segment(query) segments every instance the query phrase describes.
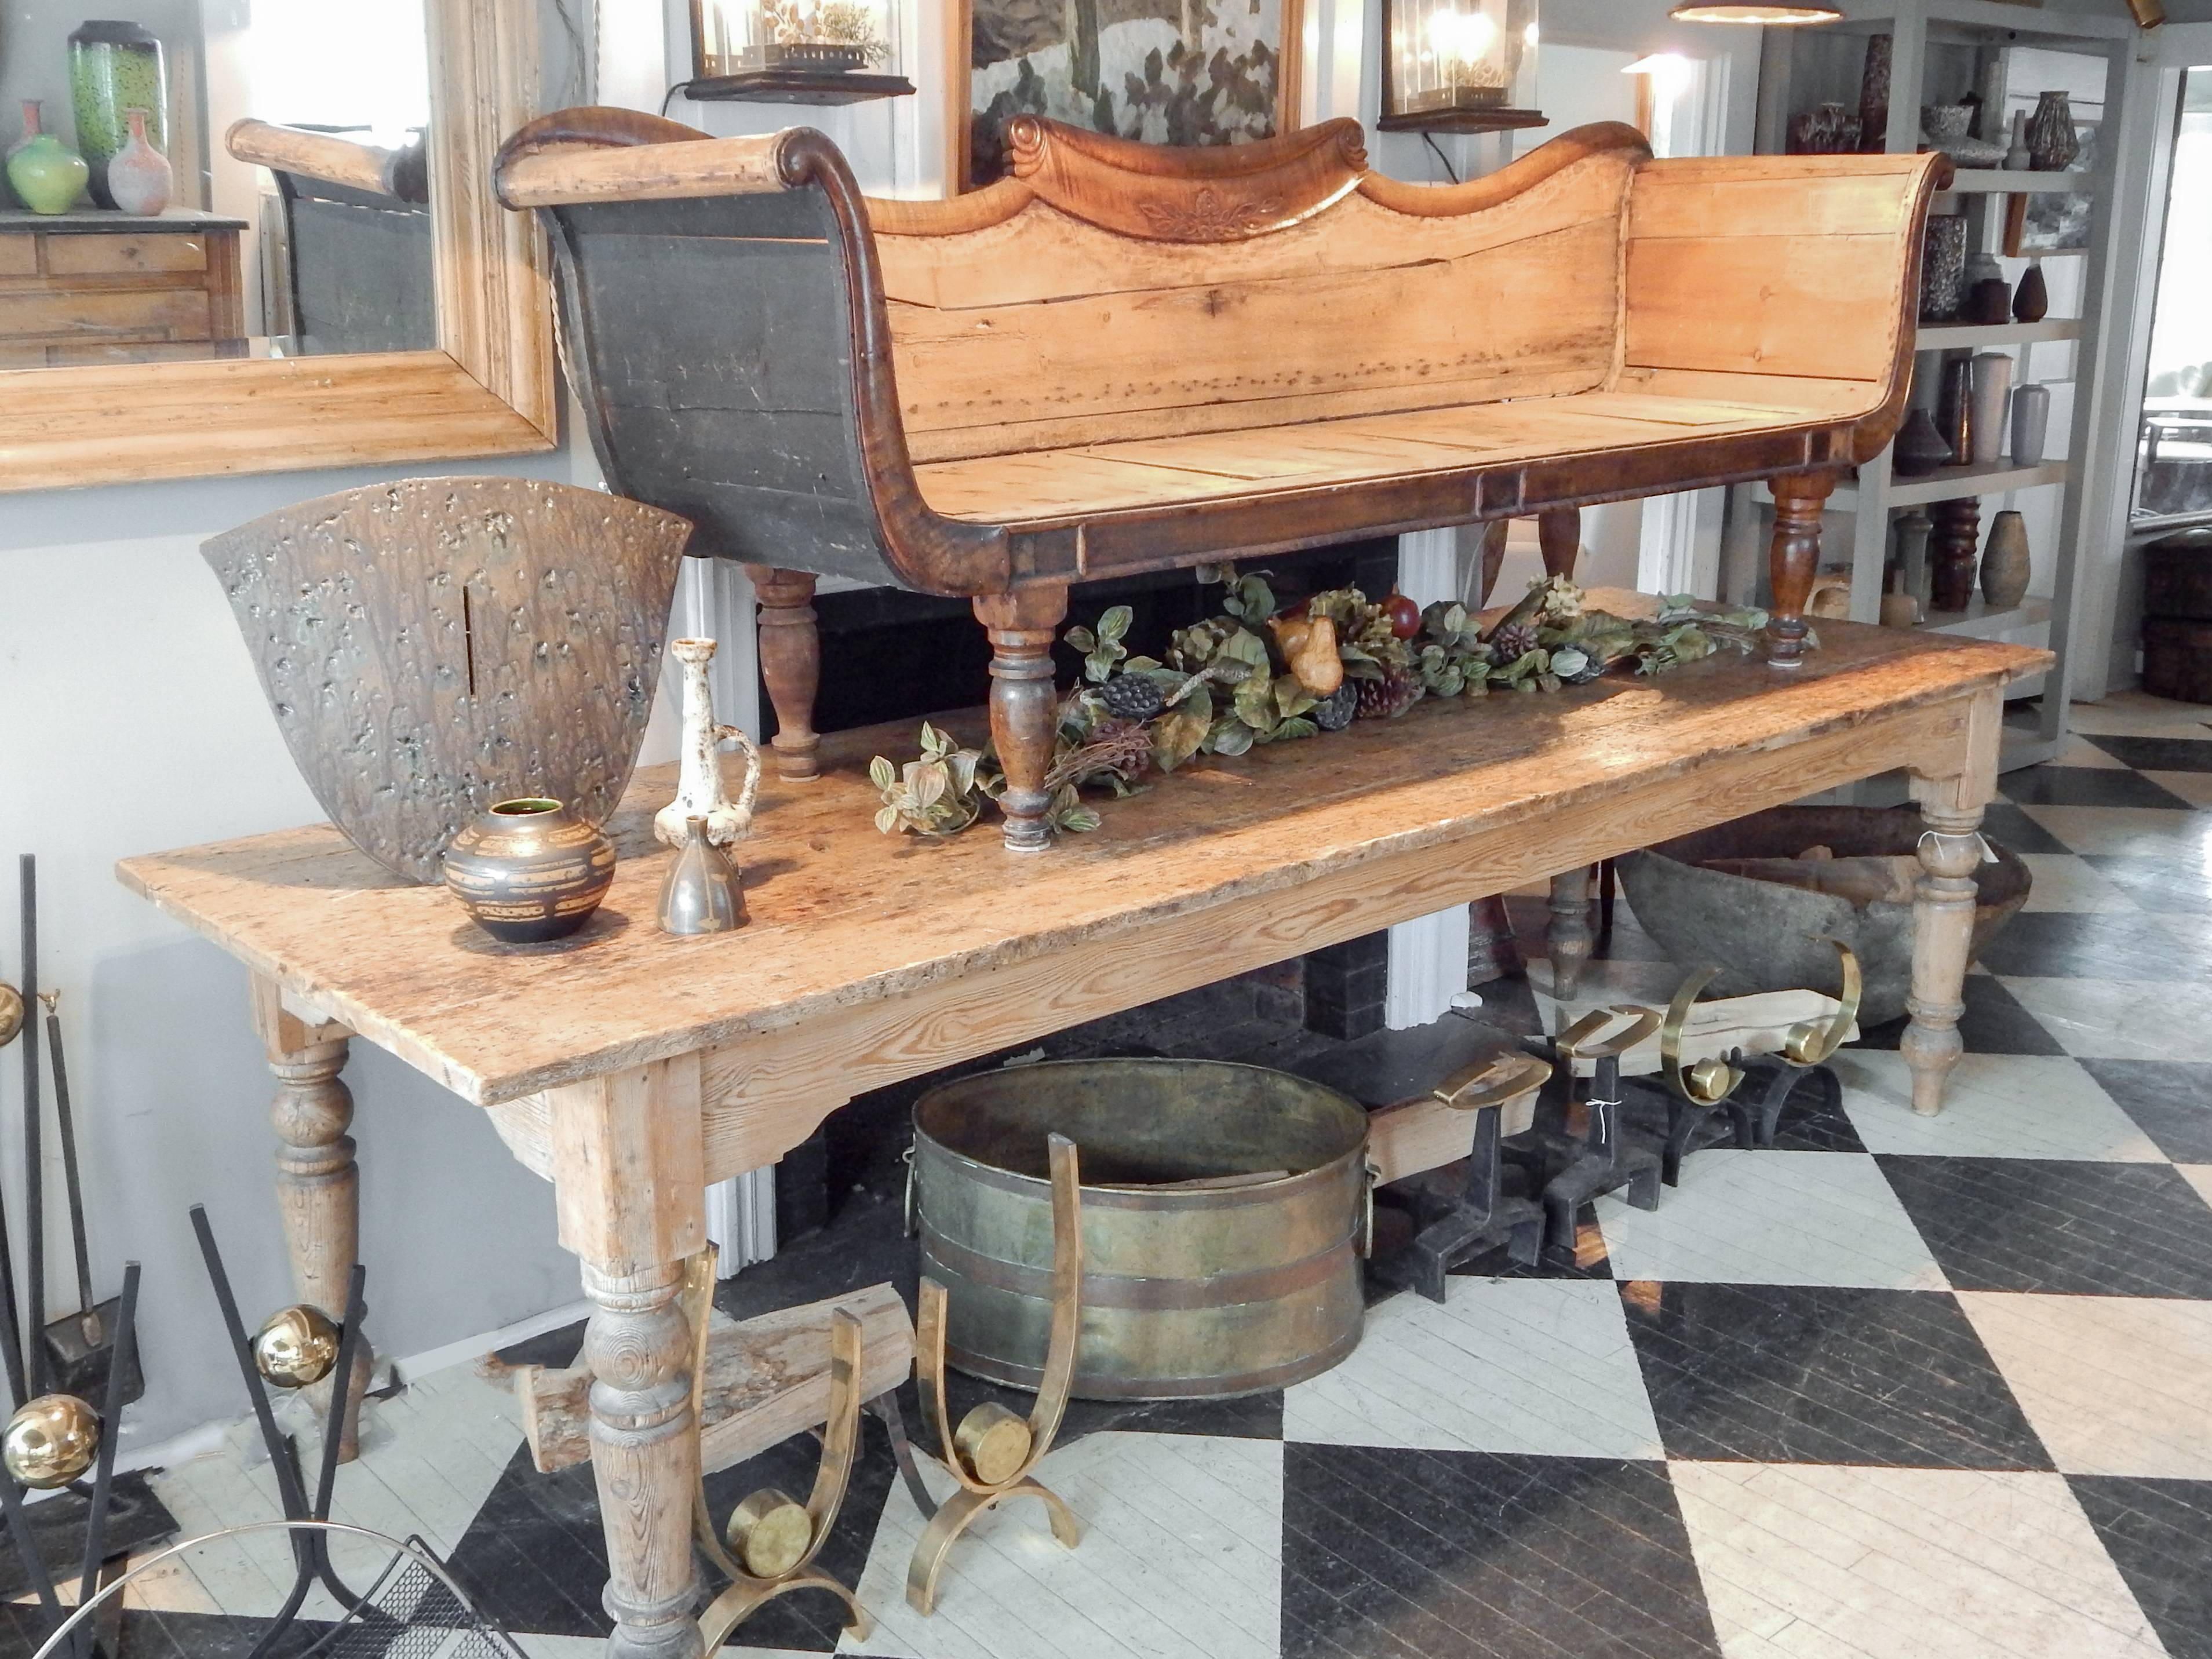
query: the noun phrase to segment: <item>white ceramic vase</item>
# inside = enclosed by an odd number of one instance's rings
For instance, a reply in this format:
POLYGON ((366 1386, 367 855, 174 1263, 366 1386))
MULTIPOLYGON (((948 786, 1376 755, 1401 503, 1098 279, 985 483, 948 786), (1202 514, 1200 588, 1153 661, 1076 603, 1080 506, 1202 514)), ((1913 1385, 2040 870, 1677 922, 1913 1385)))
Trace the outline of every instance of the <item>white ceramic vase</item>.
POLYGON ((2051 398, 2049 389, 2039 383, 2023 384, 2013 392, 2011 417, 2012 462, 2017 467, 2040 465, 2045 457, 2051 398))
POLYGON ((107 188, 118 210, 126 214, 148 216, 160 215, 172 200, 174 181, 172 164, 149 141, 147 131, 148 110, 135 106, 129 111, 130 136, 125 145, 109 161, 106 174, 107 188))
POLYGON ((2013 361, 2008 354, 1992 351, 1977 354, 1972 360, 1973 377, 1971 457, 1972 462, 1986 465, 2002 459, 2005 434, 2005 414, 2013 373, 2013 361))
POLYGON ((682 665, 683 681, 679 783, 676 799, 654 815, 655 837, 669 846, 681 848, 687 841, 687 819, 704 819, 708 842, 720 848, 743 838, 748 831, 760 781, 760 752, 753 739, 738 727, 716 725, 708 671, 718 645, 713 639, 680 639, 671 641, 668 651, 682 665), (747 759, 744 780, 736 801, 730 800, 722 779, 718 750, 726 742, 740 745, 747 759))

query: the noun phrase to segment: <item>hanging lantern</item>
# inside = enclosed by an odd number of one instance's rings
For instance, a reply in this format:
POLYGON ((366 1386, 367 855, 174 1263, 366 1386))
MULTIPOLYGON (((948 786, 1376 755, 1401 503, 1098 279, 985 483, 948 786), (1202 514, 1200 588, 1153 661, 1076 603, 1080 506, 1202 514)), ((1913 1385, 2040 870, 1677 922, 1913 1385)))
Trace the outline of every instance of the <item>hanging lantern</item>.
POLYGON ((1386 37, 1382 64, 1382 130, 1468 132, 1544 125, 1547 120, 1536 108, 1537 0, 1385 0, 1386 37))

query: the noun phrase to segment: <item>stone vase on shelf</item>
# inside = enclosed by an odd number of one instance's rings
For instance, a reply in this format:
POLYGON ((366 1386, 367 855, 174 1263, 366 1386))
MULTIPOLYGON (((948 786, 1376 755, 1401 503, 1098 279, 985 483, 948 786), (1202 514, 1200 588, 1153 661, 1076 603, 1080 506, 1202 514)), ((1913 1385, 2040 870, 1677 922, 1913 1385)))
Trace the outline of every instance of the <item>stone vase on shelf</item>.
POLYGON ((2023 384, 2012 393, 2011 422, 2011 457, 2014 466, 2027 467, 2042 465, 2045 457, 2051 398, 2049 388, 2039 384, 2023 384))
POLYGON ((1969 222, 1963 214, 1929 216, 1926 222, 1918 313, 1923 322, 1947 322, 1956 317, 1963 299, 1969 222))
POLYGON ((2025 323, 2039 322, 2048 314, 2049 294, 2046 280, 2039 260, 2031 260, 2013 295, 2012 313, 2014 319, 2025 323))
POLYGON ((2027 126, 2027 142, 2033 171, 2066 171, 2080 154, 2080 140, 2071 113, 2069 95, 2063 89, 2042 92, 2027 126))
POLYGON ((1972 412, 1970 458, 1977 465, 1991 465, 2002 459, 2006 430, 2005 416, 2014 369, 2013 361, 2008 354, 1992 351, 1977 354, 1972 360, 1972 412))
POLYGON ((122 213, 144 216, 158 216, 167 208, 173 196, 174 179, 171 163, 149 140, 148 129, 149 111, 136 106, 129 112, 130 137, 107 166, 108 194, 122 213))
POLYGON ((1893 454, 1893 470, 1900 476, 1923 476, 1952 463, 1955 458, 1928 410, 1916 405, 1911 409, 1896 439, 1893 454))
POLYGON ((1893 41, 1892 33, 1881 33, 1869 36, 1862 77, 1859 108, 1861 150, 1870 153, 1881 153, 1886 146, 1893 41))
POLYGON ((2031 170, 2032 158, 2027 134, 2029 114, 2023 111, 2015 112, 2013 118, 2008 147, 2002 163, 2003 170, 2020 171, 2031 170))
POLYGON ((2031 558, 2023 515, 2016 510, 2006 509, 1996 514, 1981 558, 1980 583, 1984 599, 1992 609, 2008 610, 2018 606, 2025 598, 2031 579, 2031 558))
POLYGON ((1974 451, 1974 365, 1972 360, 1962 356, 1946 363, 1938 407, 1936 426, 1957 463, 1962 465, 1972 461, 1974 451))

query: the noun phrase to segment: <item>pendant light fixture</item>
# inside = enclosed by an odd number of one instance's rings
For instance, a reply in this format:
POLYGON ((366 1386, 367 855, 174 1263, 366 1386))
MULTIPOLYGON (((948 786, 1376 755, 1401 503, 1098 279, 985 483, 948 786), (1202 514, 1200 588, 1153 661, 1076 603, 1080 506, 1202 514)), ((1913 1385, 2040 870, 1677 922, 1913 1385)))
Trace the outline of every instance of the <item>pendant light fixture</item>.
POLYGON ((1843 12, 1834 6, 1821 4, 1773 3, 1735 3, 1726 0, 1713 0, 1710 3, 1681 3, 1673 8, 1669 15, 1673 21, 1784 26, 1820 25, 1842 21, 1843 12))

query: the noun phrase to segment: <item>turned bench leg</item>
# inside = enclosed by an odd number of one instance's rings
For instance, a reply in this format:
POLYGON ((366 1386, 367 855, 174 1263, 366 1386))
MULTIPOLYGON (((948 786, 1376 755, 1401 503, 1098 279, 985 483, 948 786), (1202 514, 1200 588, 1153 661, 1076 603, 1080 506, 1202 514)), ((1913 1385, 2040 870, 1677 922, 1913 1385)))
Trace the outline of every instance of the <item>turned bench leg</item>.
POLYGON ((992 642, 990 720, 994 743, 1006 783, 1000 803, 1005 815, 1004 836, 1006 847, 1018 852, 1042 849, 1050 836, 1046 814, 1050 797, 1043 786, 1053 760, 1059 704, 1050 652, 1068 602, 1066 586, 1040 585, 974 599, 973 608, 992 642))
POLYGON ((817 580, 813 574, 757 565, 745 566, 759 603, 758 649, 761 669, 779 725, 771 744, 778 776, 786 781, 808 781, 818 776, 817 753, 819 740, 812 722, 820 674, 819 636, 812 603, 817 580))
POLYGON ((1820 550, 1822 511, 1837 480, 1834 474, 1823 472, 1785 475, 1771 480, 1776 517, 1770 556, 1770 581, 1774 599, 1770 623, 1769 662, 1776 669, 1796 669, 1802 665, 1807 626, 1803 613, 1817 573, 1820 550))
POLYGON ((1555 875, 1551 881, 1549 922, 1547 935, 1547 953, 1551 964, 1553 997, 1565 1001, 1578 996, 1581 973, 1593 953, 1594 941, 1589 920, 1593 866, 1583 866, 1555 875))
POLYGON ((1573 507, 1543 509, 1537 516, 1540 549, 1547 575, 1572 579, 1580 548, 1580 510, 1573 507))

